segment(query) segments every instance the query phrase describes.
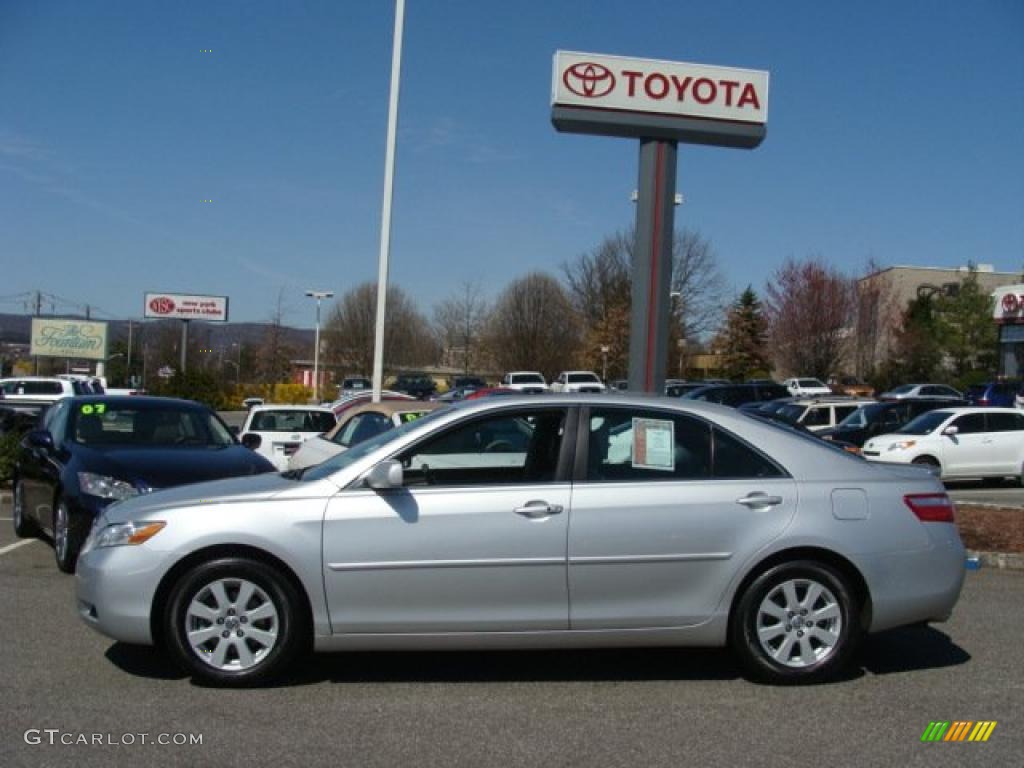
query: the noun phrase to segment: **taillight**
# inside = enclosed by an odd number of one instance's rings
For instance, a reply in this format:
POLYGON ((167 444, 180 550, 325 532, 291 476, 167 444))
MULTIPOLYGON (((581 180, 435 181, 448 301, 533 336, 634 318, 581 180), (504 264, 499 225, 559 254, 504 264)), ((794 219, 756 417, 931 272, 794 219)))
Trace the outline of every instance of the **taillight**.
POLYGON ((988 406, 990 403, 990 399, 986 397, 983 397, 978 400, 978 405, 981 406, 988 406))
POLYGON ((904 502, 921 522, 954 523, 954 504, 947 494, 943 493, 935 494, 910 494, 904 496, 904 502))

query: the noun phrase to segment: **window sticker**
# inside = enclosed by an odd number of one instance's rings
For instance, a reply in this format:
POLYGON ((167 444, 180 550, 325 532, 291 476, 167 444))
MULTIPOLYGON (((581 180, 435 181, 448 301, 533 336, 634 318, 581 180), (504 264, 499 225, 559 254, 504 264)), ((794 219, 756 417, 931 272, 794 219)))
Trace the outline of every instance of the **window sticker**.
POLYGON ((403 412, 399 414, 399 418, 402 424, 408 423, 416 420, 423 416, 427 412, 403 412))
POLYGON ((663 420, 633 417, 632 421, 633 443, 632 468, 674 471, 674 422, 670 420, 663 420))
POLYGON ((106 405, 102 403, 98 403, 96 404, 85 404, 80 407, 80 414, 87 415, 96 414, 101 415, 105 413, 106 409, 106 405))

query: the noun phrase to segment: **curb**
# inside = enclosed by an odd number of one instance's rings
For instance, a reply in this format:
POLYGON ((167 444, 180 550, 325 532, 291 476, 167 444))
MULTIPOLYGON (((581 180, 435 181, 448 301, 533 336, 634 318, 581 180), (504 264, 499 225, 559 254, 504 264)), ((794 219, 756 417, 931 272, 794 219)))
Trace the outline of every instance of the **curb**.
POLYGON ((968 558, 976 558, 982 566, 1005 570, 1024 571, 1024 554, 1018 553, 990 552, 981 552, 968 550, 967 555, 968 558))

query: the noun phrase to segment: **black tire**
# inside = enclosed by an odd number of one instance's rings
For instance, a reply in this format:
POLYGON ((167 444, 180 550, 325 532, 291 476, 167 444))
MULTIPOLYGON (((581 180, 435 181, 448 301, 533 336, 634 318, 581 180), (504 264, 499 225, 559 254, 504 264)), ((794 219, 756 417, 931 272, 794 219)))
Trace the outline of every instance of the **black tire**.
POLYGON ((53 539, 56 565, 60 571, 67 574, 74 574, 79 554, 88 532, 89 522, 83 515, 75 513, 73 508, 65 498, 59 496, 55 501, 53 515, 53 539))
POLYGON ((940 462, 932 456, 920 456, 912 460, 912 464, 920 466, 927 466, 935 469, 937 473, 936 476, 941 477, 942 468, 940 462))
MULTIPOLYGON (((163 642, 179 666, 196 680, 220 687, 244 687, 265 684, 284 672, 299 652, 309 647, 309 627, 302 615, 304 603, 292 582, 271 565, 245 558, 227 557, 196 565, 182 575, 171 590, 163 620, 163 642), (251 583, 257 588, 256 599, 266 597, 276 613, 275 620, 259 619, 241 625, 242 609, 233 602, 240 594, 231 592, 231 584, 251 583), (212 595, 207 588, 216 583, 225 584, 230 607, 222 606, 207 626, 197 626, 189 613, 190 607, 197 598, 208 605, 212 595), (207 648, 201 651, 193 647, 187 635, 188 627, 204 630, 225 627, 207 641, 207 648), (276 633, 276 642, 260 655, 258 643, 252 639, 252 630, 276 633), (237 669, 214 666, 215 655, 223 640, 227 649, 221 656, 225 664, 235 664, 237 669), (238 642, 243 642, 256 661, 244 669, 238 642), (250 638, 232 634, 249 629, 250 638)), ((262 599, 255 607, 262 607, 262 599)))
POLYGON ((22 481, 17 480, 13 486, 12 516, 14 531, 17 536, 21 538, 29 538, 38 536, 40 532, 38 526, 32 521, 28 519, 25 513, 24 490, 22 481))
POLYGON ((822 682, 835 677, 845 668, 857 651, 863 636, 858 602, 849 582, 840 572, 825 564, 807 560, 779 564, 759 575, 741 595, 731 618, 730 636, 732 646, 747 674, 754 679, 781 685, 822 682), (810 626, 798 610, 789 614, 773 597, 777 597, 787 584, 794 587, 796 598, 810 598, 810 584, 823 588, 822 596, 806 606, 810 612, 816 607, 838 617, 838 624, 830 617, 810 626), (779 622, 777 631, 763 643, 758 634, 759 627, 770 632, 777 625, 772 622, 779 622), (836 638, 833 642, 823 643, 817 638, 825 636, 826 630, 836 638), (803 653, 808 650, 809 659, 795 659, 794 655, 803 653), (774 618, 774 610, 781 614, 781 618, 774 618))

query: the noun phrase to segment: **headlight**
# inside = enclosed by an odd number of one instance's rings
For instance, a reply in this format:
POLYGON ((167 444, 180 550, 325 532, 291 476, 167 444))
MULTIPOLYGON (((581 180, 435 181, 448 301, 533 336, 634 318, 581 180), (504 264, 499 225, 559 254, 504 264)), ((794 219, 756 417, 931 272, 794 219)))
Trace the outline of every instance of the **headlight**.
POLYGON ((888 451, 897 450, 901 450, 908 449, 916 445, 916 440, 906 440, 893 443, 888 446, 888 451))
POLYGON ((78 480, 81 491, 85 494, 107 499, 122 500, 139 494, 140 490, 131 484, 113 477, 84 472, 78 472, 78 480))
POLYGON ((128 522, 108 525, 90 535, 92 548, 97 548, 130 545, 139 545, 149 540, 165 527, 166 523, 161 521, 142 521, 138 522, 128 522))

